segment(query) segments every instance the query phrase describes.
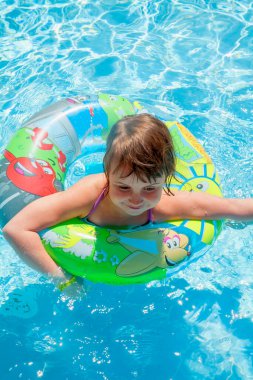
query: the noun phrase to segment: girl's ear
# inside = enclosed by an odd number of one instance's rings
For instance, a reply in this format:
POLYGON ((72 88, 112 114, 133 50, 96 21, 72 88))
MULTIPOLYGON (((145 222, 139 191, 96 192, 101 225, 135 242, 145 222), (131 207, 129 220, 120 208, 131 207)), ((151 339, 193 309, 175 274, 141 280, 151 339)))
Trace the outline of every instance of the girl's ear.
POLYGON ((116 274, 119 276, 124 277, 130 277, 135 276, 149 272, 157 266, 156 262, 157 260, 157 256, 155 255, 149 254, 142 251, 137 251, 130 255, 119 264, 116 270, 116 274))

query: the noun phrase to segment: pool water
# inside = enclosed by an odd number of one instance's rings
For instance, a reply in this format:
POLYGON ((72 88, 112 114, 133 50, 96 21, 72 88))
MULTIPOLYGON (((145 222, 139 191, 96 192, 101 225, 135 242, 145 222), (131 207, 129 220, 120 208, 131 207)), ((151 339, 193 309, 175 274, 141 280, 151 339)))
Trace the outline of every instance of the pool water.
MULTIPOLYGON (((220 174, 225 196, 252 196, 253 110, 252 88, 253 84, 253 6, 252 1, 164 0, 157 1, 147 0, 75 0, 1 0, 0 43, 1 50, 0 73, 1 152, 12 134, 35 112, 59 99, 103 91, 142 101, 149 107, 155 105, 168 109, 172 120, 177 119, 191 130, 212 157, 220 174)), ((62 296, 49 281, 22 263, 0 234, 0 379, 51 379, 126 380, 253 379, 253 332, 252 225, 227 222, 218 240, 205 256, 165 281, 144 285, 119 287, 88 283, 86 296, 80 301, 62 296)), ((79 162, 70 171, 69 177, 71 181, 82 177, 83 165, 79 162)))

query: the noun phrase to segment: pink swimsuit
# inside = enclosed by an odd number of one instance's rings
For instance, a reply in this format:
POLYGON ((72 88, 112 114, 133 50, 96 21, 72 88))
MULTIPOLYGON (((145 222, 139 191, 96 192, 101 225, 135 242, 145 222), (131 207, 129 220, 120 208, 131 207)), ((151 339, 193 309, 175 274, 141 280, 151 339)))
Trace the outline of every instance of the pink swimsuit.
MULTIPOLYGON (((91 209, 85 218, 83 218, 84 221, 88 221, 90 223, 88 219, 95 211, 102 200, 104 198, 105 194, 106 188, 104 188, 94 203, 91 209)), ((149 209, 148 212, 148 220, 146 224, 152 223, 153 222, 152 209, 149 209)))

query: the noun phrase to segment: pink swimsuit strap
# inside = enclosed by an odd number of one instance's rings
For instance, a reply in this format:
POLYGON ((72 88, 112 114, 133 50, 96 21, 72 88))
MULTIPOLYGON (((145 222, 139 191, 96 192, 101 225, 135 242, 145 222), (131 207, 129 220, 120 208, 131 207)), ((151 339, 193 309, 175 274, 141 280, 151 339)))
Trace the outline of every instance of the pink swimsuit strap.
MULTIPOLYGON (((104 197, 106 192, 107 188, 104 188, 97 198, 88 214, 85 218, 85 219, 89 218, 89 216, 93 214, 104 197)), ((148 222, 146 223, 152 223, 153 221, 152 209, 149 209, 148 212, 148 222)))
POLYGON ((107 188, 104 188, 94 203, 91 209, 86 217, 87 218, 92 214, 94 213, 100 203, 104 197, 105 196, 105 192, 107 188))

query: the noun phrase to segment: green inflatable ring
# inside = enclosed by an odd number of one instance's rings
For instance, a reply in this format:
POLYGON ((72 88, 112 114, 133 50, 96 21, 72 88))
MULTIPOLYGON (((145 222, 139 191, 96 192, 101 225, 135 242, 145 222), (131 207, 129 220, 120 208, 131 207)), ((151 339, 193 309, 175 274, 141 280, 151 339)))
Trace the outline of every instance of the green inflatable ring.
MULTIPOLYGON (((0 160, 0 178, 7 191, 1 191, 0 200, 1 222, 2 226, 27 204, 37 198, 63 189, 66 170, 75 159, 81 155, 89 160, 90 155, 95 152, 102 157, 105 149, 105 141, 111 126, 125 115, 134 114, 145 111, 137 101, 132 103, 123 97, 104 94, 70 99, 58 102, 36 114, 20 129, 13 135, 0 160)), ((191 261, 204 254, 213 243, 221 230, 221 221, 177 220, 129 228, 98 227, 75 218, 42 231, 40 235, 44 247, 57 264, 73 275, 83 277, 94 282, 114 284, 126 284, 145 283, 166 278, 170 274, 182 269, 191 261)), ((187 129, 179 123, 166 120, 166 116, 157 109, 145 112, 153 113, 165 122, 172 136, 177 156, 176 175, 171 184, 171 190, 202 191, 218 196, 222 196, 219 178, 213 163, 201 145, 187 129)))

